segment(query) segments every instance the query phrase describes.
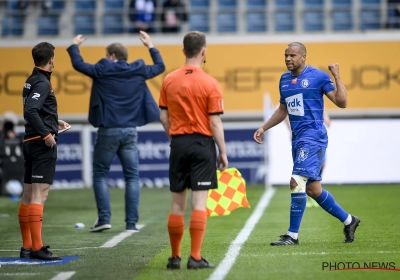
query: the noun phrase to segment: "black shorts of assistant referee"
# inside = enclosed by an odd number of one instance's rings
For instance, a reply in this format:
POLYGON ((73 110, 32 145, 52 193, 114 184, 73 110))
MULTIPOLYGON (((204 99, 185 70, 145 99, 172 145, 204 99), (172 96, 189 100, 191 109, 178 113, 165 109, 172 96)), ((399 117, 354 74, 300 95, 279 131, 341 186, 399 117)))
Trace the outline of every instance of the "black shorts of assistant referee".
POLYGON ((47 146, 44 141, 29 141, 23 143, 23 151, 25 163, 24 183, 28 184, 37 183, 41 183, 52 184, 53 182, 56 167, 57 153, 57 144, 52 147, 47 146))
POLYGON ((171 144, 169 176, 170 180, 170 192, 181 192, 190 187, 193 191, 200 190, 206 190, 213 189, 218 187, 216 172, 216 150, 215 143, 212 137, 199 134, 189 134, 185 135, 172 136, 171 144))

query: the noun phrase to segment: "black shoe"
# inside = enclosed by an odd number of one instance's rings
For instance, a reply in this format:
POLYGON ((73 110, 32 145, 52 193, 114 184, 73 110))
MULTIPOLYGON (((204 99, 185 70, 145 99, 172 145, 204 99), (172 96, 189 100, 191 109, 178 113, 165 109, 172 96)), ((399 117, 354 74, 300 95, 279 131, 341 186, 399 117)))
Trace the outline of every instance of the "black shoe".
POLYGON ((30 258, 30 254, 32 250, 31 248, 27 248, 21 247, 20 254, 20 258, 24 259, 28 259, 30 258))
POLYGON ((280 240, 270 243, 271 246, 286 245, 297 245, 299 244, 299 240, 297 239, 295 239, 290 236, 286 234, 280 236, 280 240))
POLYGON ((126 230, 128 231, 139 232, 139 229, 137 228, 135 223, 127 223, 126 226, 126 230))
POLYGON ((50 260, 61 260, 62 258, 56 255, 55 255, 48 250, 49 247, 50 249, 50 246, 43 246, 40 250, 36 251, 31 251, 30 254, 30 259, 50 260))
POLYGON ((167 268, 170 269, 180 269, 181 259, 180 257, 176 256, 173 257, 168 259, 167 268))
POLYGON ((100 223, 98 219, 97 218, 94 224, 90 229, 90 232, 99 232, 109 229, 111 229, 111 225, 107 223, 100 223))
POLYGON ((211 268, 215 268, 215 265, 208 263, 208 261, 202 257, 201 256, 201 260, 198 261, 191 256, 190 256, 188 260, 187 267, 187 269, 194 269, 211 268))
POLYGON ((360 220, 357 216, 352 216, 352 222, 344 227, 344 232, 345 238, 344 242, 347 243, 352 243, 354 240, 354 234, 361 221, 360 220))

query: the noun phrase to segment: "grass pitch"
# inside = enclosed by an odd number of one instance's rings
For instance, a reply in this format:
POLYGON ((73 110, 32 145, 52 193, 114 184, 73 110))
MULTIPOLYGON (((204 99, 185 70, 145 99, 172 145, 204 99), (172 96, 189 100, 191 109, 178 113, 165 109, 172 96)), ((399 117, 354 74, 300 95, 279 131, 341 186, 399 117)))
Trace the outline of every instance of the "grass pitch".
MULTIPOLYGON (((288 231, 290 195, 288 187, 277 187, 274 196, 240 252, 234 264, 224 279, 363 279, 400 279, 400 271, 392 270, 363 270, 329 271, 329 264, 331 269, 344 263, 352 266, 356 264, 382 266, 389 263, 400 269, 400 220, 399 209, 400 185, 366 185, 348 186, 326 186, 345 210, 360 217, 361 223, 356 233, 355 243, 343 244, 343 225, 320 208, 307 208, 299 234, 300 246, 271 247, 269 243, 288 231)), ((61 272, 72 271, 76 273, 69 279, 208 279, 214 270, 187 271, 186 267, 190 241, 187 228, 182 245, 182 269, 175 271, 166 270, 166 265, 170 252, 166 222, 170 204, 170 195, 168 189, 142 189, 140 208, 140 223, 145 225, 139 233, 135 233, 111 248, 100 248, 103 244, 124 231, 124 189, 110 189, 112 202, 112 229, 101 233, 90 233, 88 230, 96 218, 96 208, 92 189, 72 190, 51 190, 45 206, 42 237, 45 245, 49 244, 53 252, 62 256, 80 256, 80 258, 62 265, 25 265, 13 266, 1 265, 0 270, 0 279, 51 279, 61 272), (87 226, 83 229, 75 229, 74 224, 80 221, 87 226)), ((230 216, 209 218, 201 255, 216 265, 222 261, 231 243, 243 228, 265 190, 263 186, 248 186, 247 193, 251 208, 235 210, 230 216)), ((19 256, 21 244, 17 214, 19 203, 1 196, 0 201, 0 258, 19 256)), ((186 229, 189 223, 190 208, 185 215, 186 229)))

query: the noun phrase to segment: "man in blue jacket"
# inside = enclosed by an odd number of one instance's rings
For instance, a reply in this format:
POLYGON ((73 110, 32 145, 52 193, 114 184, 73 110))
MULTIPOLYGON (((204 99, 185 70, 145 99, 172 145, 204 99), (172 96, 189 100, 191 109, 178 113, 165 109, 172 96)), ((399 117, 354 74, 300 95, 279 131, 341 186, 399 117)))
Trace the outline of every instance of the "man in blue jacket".
POLYGON ((138 220, 138 208, 140 195, 138 151, 137 144, 138 138, 136 127, 144 125, 151 122, 160 120, 159 109, 146 84, 146 80, 154 77, 164 72, 165 66, 158 50, 154 47, 148 34, 141 30, 140 38, 144 45, 149 49, 154 65, 146 65, 142 59, 137 60, 131 63, 127 63, 128 55, 127 48, 120 43, 113 43, 106 47, 106 57, 95 64, 86 63, 80 55, 79 46, 87 39, 80 34, 73 39, 73 44, 67 49, 74 69, 92 78, 93 82, 90 100, 89 121, 93 126, 98 128, 96 141, 94 146, 93 161, 93 185, 98 212, 98 218, 90 231, 99 232, 111 228, 110 222, 111 218, 110 199, 106 178, 115 155, 118 155, 122 165, 126 185, 125 196, 126 230, 138 231, 136 224, 138 220))

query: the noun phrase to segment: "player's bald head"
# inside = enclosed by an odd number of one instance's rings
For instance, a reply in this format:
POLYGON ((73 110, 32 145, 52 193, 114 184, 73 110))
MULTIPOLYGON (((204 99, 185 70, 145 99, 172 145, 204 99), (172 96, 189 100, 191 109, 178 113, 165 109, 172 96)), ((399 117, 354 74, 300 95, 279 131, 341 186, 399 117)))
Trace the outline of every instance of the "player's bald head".
POLYGON ((299 47, 299 50, 302 55, 306 55, 307 53, 306 48, 302 43, 298 42, 293 42, 289 44, 288 43, 288 47, 292 47, 296 46, 299 47))

